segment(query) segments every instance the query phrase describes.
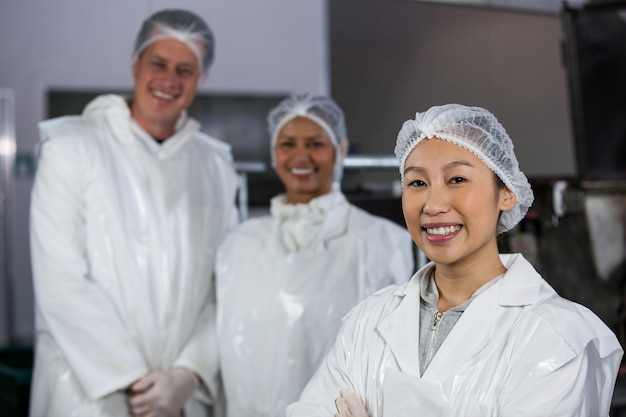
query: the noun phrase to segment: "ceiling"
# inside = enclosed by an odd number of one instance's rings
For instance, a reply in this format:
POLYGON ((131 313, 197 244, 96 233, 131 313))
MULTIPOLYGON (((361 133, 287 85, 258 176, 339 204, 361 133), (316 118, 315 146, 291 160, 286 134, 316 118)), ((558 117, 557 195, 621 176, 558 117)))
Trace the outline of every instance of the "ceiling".
POLYGON ((417 1, 463 5, 498 8, 540 13, 555 14, 559 14, 565 1, 569 7, 576 8, 581 7, 590 1, 586 0, 500 0, 414 0, 417 1))

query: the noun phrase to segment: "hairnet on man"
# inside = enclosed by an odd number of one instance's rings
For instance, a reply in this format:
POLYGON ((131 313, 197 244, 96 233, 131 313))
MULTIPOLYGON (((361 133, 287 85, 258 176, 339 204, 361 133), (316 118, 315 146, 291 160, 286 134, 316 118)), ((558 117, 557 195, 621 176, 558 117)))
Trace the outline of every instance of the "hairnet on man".
POLYGON ((200 131, 200 123, 186 113, 213 60, 215 41, 206 21, 191 11, 167 8, 146 18, 135 40, 131 69, 134 82, 132 95, 103 94, 90 101, 81 114, 42 121, 39 125, 41 140, 31 203, 31 247, 36 309, 36 352, 29 413, 34 417, 97 416, 101 417, 168 416, 206 417, 219 395, 217 345, 215 340, 213 275, 216 247, 236 222, 235 197, 237 181, 229 145, 200 131))

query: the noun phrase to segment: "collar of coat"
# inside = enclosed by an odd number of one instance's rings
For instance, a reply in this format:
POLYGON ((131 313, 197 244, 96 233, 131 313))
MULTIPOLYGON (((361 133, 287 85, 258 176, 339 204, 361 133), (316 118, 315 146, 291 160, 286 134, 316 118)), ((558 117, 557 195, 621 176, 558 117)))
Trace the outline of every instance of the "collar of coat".
MULTIPOLYGON (((438 380, 445 378, 478 352, 491 340, 503 332, 496 332, 498 310, 502 307, 521 307, 536 303, 542 298, 547 298, 556 294, 523 256, 515 255, 500 255, 503 263, 507 269, 505 276, 474 300, 459 320, 433 359, 424 375, 425 378, 431 376, 438 380), (463 351, 458 351, 458 346, 463 346, 463 351)), ((429 264, 418 271, 407 285, 398 287, 394 294, 396 308, 378 324, 377 329, 394 354, 402 372, 418 376, 420 372, 416 353, 419 342, 419 326, 416 321, 420 313, 420 279, 423 274, 429 273, 433 265, 429 264), (406 323, 417 323, 413 326, 406 326, 406 323), (400 322, 404 324, 400 330, 400 322)))
MULTIPOLYGON (((502 306, 520 306, 532 304, 537 301, 542 290, 547 290, 550 294, 555 292, 545 281, 532 265, 520 254, 501 254, 500 258, 507 271, 498 286, 498 304, 502 306)), ((431 275, 434 264, 431 262, 420 269, 412 278, 407 286, 399 287, 393 295, 403 297, 409 294, 413 295, 416 290, 419 295, 419 283, 423 275, 431 275)))

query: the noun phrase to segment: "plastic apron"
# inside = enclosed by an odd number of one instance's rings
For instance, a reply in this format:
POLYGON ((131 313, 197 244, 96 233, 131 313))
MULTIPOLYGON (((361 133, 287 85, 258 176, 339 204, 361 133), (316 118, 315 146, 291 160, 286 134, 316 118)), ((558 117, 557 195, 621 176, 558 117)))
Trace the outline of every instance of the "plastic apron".
MULTIPOLYGON (((189 118, 171 138, 160 146, 130 122, 130 113, 122 97, 101 96, 88 105, 83 116, 54 119, 41 123, 42 145, 31 205, 31 244, 36 301, 37 344, 31 399, 31 416, 127 416, 124 388, 151 370, 183 366, 195 371, 212 391, 217 390, 217 368, 212 275, 215 250, 236 217, 234 203, 236 181, 227 146, 199 132, 197 123, 189 118)), ((187 417, 205 415, 206 409, 195 399, 188 401, 187 417)))
POLYGON ((218 292, 218 337, 220 345, 221 369, 227 400, 229 417, 252 416, 282 416, 289 402, 296 399, 333 344, 344 315, 361 300, 373 292, 396 281, 404 281, 412 274, 412 245, 408 231, 389 221, 376 217, 348 203, 342 194, 339 199, 327 215, 318 239, 308 249, 293 253, 286 252, 280 241, 277 222, 273 217, 251 219, 230 235, 219 251, 217 272, 218 292))

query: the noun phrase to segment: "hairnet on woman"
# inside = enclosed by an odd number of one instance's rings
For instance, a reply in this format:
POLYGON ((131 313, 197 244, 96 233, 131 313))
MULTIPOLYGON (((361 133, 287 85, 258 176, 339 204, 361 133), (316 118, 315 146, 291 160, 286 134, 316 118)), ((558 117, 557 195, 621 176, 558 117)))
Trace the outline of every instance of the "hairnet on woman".
POLYGON ((368 213, 349 203, 339 186, 347 142, 343 112, 331 98, 322 95, 305 94, 287 97, 268 114, 268 122, 273 166, 284 187, 284 193, 271 198, 269 215, 249 219, 231 233, 218 252, 217 274, 218 330, 222 374, 229 417, 260 416, 274 417, 283 416, 288 403, 295 401, 334 341, 343 316, 362 299, 384 286, 407 279, 413 271, 412 243, 407 230, 390 221, 368 213))
MULTIPOLYGON (((271 148, 275 146, 280 132, 285 124, 298 117, 309 119, 321 127, 332 142, 335 149, 335 161, 333 169, 333 183, 338 186, 342 178, 343 172, 343 160, 347 153, 348 141, 343 110, 331 99, 324 96, 308 94, 303 94, 289 97, 279 103, 269 114, 267 119, 271 138, 271 148)), ((273 151, 271 155, 273 167, 276 167, 275 154, 273 151)))
POLYGON ((516 159, 511 139, 493 114, 483 108, 450 104, 430 108, 404 123, 398 135, 395 149, 403 185, 402 208, 412 239, 431 261, 414 274, 409 283, 390 287, 365 300, 349 313, 331 351, 298 400, 288 407, 287 417, 334 415, 345 417, 413 416, 432 417, 441 416, 472 417, 521 415, 528 416, 608 416, 617 371, 623 352, 614 333, 589 309, 559 296, 521 254, 499 254, 495 236, 516 226, 533 202, 533 192, 516 159))

